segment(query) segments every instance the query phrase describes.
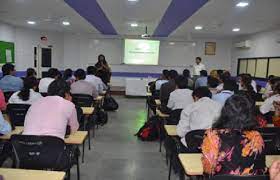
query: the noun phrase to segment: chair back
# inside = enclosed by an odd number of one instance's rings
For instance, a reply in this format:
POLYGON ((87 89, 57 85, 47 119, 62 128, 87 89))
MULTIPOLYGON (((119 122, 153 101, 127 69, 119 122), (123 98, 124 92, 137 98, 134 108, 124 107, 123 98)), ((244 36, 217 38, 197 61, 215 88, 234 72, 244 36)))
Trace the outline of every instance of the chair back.
POLYGON ((77 106, 75 106, 77 114, 77 118, 80 125, 80 129, 79 127, 80 130, 84 130, 85 127, 83 126, 85 125, 84 122, 83 109, 82 111, 81 107, 77 106))
POLYGON ((258 130, 262 136, 265 144, 265 154, 268 155, 279 155, 280 153, 280 128, 278 127, 271 127, 267 128, 262 128, 258 129, 258 130))
POLYGON ((14 92, 12 91, 6 91, 8 92, 4 92, 5 102, 8 102, 10 98, 14 92))
POLYGON ((269 180, 269 176, 265 175, 260 175, 248 176, 244 176, 228 175, 215 175, 217 176, 213 176, 213 177, 209 179, 212 180, 269 180))
POLYGON ((44 136, 22 135, 13 135, 11 138, 11 142, 13 149, 16 161, 17 168, 30 169, 39 169, 37 170, 48 169, 55 170, 59 169, 59 163, 65 148, 65 145, 63 140, 57 137, 49 136, 44 136))
POLYGON ((27 104, 8 104, 7 107, 7 112, 10 118, 11 123, 13 127, 16 126, 23 126, 24 124, 25 117, 27 112, 29 109, 31 105, 27 104))
POLYGON ((201 153, 201 146, 204 138, 205 130, 194 130, 189 132, 188 132, 185 137, 186 143, 191 153, 201 153))
POLYGON ((72 100, 75 105, 81 107, 92 107, 92 106, 94 102, 94 100, 92 96, 83 94, 72 94, 72 100))
POLYGON ((44 92, 40 92, 40 94, 44 97, 48 96, 48 93, 44 92))

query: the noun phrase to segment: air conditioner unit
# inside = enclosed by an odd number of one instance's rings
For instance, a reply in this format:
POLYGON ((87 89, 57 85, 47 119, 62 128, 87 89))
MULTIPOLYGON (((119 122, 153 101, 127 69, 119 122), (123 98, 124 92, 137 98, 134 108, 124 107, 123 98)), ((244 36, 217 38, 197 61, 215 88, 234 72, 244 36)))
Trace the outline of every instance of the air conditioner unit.
POLYGON ((245 40, 247 41, 243 41, 236 43, 235 42, 235 46, 234 44, 235 48, 237 48, 246 49, 251 48, 251 41, 249 40, 245 40))

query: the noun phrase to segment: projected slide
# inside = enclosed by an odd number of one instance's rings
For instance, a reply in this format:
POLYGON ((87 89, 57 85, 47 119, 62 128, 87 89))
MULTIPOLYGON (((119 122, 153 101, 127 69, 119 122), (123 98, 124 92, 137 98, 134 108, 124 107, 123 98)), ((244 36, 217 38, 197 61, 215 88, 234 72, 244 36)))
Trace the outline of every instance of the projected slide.
POLYGON ((124 58, 124 62, 125 64, 144 65, 158 65, 160 41, 152 40, 143 40, 129 39, 125 39, 124 58))

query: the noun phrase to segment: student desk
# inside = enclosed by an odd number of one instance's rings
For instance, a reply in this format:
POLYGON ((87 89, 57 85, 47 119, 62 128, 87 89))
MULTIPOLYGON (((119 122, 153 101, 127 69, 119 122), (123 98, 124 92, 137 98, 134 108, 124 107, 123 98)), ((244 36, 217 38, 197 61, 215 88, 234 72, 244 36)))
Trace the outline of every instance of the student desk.
POLYGON ((101 102, 104 98, 104 96, 98 96, 93 100, 101 102))
POLYGON ((160 106, 161 105, 161 101, 158 99, 156 99, 155 102, 157 106, 160 106))
POLYGON ((0 140, 10 140, 11 136, 13 135, 17 135, 22 133, 23 131, 23 126, 16 126, 15 129, 16 130, 14 130, 8 134, 6 135, 0 136, 0 140))
POLYGON ((146 96, 149 96, 147 97, 152 96, 152 93, 151 92, 147 92, 146 96))
POLYGON ((65 174, 65 172, 52 171, 34 170, 16 169, 4 168, 0 168, 0 176, 1 174, 4 178, 4 180, 64 180, 65 174))
POLYGON ((83 111, 83 115, 92 115, 94 112, 95 108, 93 107, 81 107, 82 111, 83 111))
POLYGON ((265 103, 262 101, 257 101, 255 105, 257 106, 261 106, 265 103))
MULTIPOLYGON (((164 125, 164 120, 170 116, 167 114, 162 113, 159 109, 156 109, 156 114, 159 118, 160 122, 159 135, 159 136, 162 137, 162 129, 165 127, 163 127, 164 125)), ((161 139, 160 137, 159 143, 160 148, 159 146, 159 152, 161 152, 162 142, 162 138, 161 139)))
POLYGON ((66 138, 64 140, 66 144, 79 145, 83 144, 88 134, 88 132, 86 131, 76 131, 76 132, 71 134, 66 138))
POLYGON ((164 128, 168 136, 178 136, 177 133, 176 129, 176 125, 164 125, 164 128))
MULTIPOLYGON (((184 169, 185 174, 186 174, 190 176, 196 176, 203 175, 203 168, 201 160, 202 155, 201 153, 193 154, 189 153, 187 154, 179 154, 179 158, 182 165, 184 169)), ((275 160, 280 160, 280 155, 266 155, 266 166, 269 167, 270 167, 275 160)))

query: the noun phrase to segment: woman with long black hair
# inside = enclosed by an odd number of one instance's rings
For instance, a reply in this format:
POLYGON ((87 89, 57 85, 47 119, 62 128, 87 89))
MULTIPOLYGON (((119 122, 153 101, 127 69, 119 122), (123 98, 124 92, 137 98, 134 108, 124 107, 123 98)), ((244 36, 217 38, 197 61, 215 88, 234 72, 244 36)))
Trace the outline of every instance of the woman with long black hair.
POLYGON ((97 76, 101 78, 101 79, 104 83, 105 84, 107 85, 110 81, 111 77, 111 69, 108 64, 104 55, 102 54, 101 53, 98 57, 98 61, 95 65, 95 66, 97 69, 97 76))
POLYGON ((24 79, 24 86, 21 91, 19 91, 15 92, 11 97, 10 96, 9 103, 18 104, 31 104, 41 98, 42 98, 42 95, 39 93, 34 91, 38 88, 38 82, 36 78, 34 77, 28 77, 24 79))

